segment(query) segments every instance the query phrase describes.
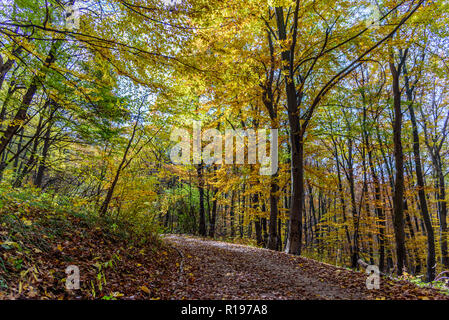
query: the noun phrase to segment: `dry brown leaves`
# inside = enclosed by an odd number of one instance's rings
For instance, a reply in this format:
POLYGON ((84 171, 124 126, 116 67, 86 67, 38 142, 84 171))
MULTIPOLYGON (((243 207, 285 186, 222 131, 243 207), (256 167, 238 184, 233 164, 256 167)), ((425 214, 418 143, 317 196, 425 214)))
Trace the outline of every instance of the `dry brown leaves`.
POLYGON ((382 278, 379 290, 368 290, 366 286, 367 275, 361 272, 356 272, 326 264, 310 259, 252 247, 207 240, 190 237, 172 235, 165 238, 184 252, 185 259, 184 286, 175 291, 176 298, 181 299, 292 299, 300 300, 315 299, 404 299, 449 299, 449 296, 444 295, 433 289, 423 289, 405 281, 399 282, 382 278))

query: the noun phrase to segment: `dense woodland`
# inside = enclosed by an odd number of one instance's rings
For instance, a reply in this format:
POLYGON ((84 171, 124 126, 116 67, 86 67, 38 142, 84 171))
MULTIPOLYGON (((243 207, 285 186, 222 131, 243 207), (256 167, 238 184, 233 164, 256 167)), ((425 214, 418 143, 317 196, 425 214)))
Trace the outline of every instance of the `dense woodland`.
POLYGON ((116 228, 130 226, 143 234, 180 233, 245 242, 356 269, 360 259, 386 273, 421 275, 429 282, 449 267, 447 212, 449 132, 449 29, 449 2, 441 0, 331 0, 188 0, 168 1, 146 0, 73 1, 45 0, 5 0, 0 11, 0 186, 3 194, 20 191, 68 199, 73 207, 80 207, 96 219, 108 218, 116 228), (200 120, 204 130, 279 128, 279 171, 273 175, 260 175, 259 164, 173 164, 169 150, 177 143, 169 138, 174 127, 192 130, 192 120, 200 120))

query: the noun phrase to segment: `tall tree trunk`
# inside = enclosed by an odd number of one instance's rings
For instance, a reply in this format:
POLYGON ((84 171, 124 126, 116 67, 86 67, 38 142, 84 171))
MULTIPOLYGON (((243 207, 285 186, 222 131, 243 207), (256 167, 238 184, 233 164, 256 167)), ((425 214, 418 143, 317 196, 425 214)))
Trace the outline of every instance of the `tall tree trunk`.
MULTIPOLYGON (((291 189, 290 220, 288 228, 288 237, 285 251, 286 253, 301 255, 302 227, 302 219, 304 199, 304 166, 303 143, 304 137, 300 127, 300 120, 298 106, 299 105, 293 75, 293 67, 290 60, 292 53, 289 49, 282 50, 282 59, 284 63, 284 70, 289 76, 284 79, 287 99, 287 108, 290 133, 291 159, 291 189)), ((275 11, 279 40, 286 40, 286 27, 282 7, 276 7, 275 11)))
POLYGON ((418 129, 413 104, 412 92, 409 83, 407 74, 405 77, 405 82, 408 104, 408 108, 410 115, 412 125, 413 145, 413 151, 416 176, 417 177, 418 193, 421 215, 424 222, 427 238, 427 260, 426 281, 430 282, 435 279, 435 267, 436 263, 435 250, 435 237, 430 215, 428 210, 425 191, 425 186, 421 162, 419 138, 418 129))
MULTIPOLYGON (((296 134, 291 134, 290 137, 292 148, 291 177, 291 187, 292 191, 291 195, 290 212, 290 219, 286 249, 285 250, 287 253, 301 255, 302 227, 302 219, 304 203, 304 186, 303 137, 296 134)), ((290 132, 297 132, 297 126, 293 125, 290 132)), ((299 119, 295 120, 299 123, 299 119)), ((295 116, 291 117, 295 119, 295 116)))
POLYGON ((359 213, 357 213, 355 190, 354 172, 353 163, 353 154, 352 156, 353 148, 353 143, 352 139, 348 139, 348 161, 347 159, 348 166, 348 172, 347 176, 349 184, 349 188, 351 200, 351 207, 353 226, 352 248, 351 263, 351 268, 358 268, 359 250, 359 224, 360 220, 359 213))
POLYGON ((440 232, 440 236, 441 250, 442 256, 441 261, 445 268, 449 270, 449 258, 448 254, 447 233, 448 230, 447 225, 447 205, 445 197, 445 180, 442 168, 441 156, 440 156, 439 151, 436 155, 436 165, 435 163, 438 185, 438 206, 439 210, 440 232))
MULTIPOLYGON (((275 55, 271 32, 267 29, 267 36, 270 52, 270 68, 267 74, 266 84, 261 84, 264 90, 263 101, 268 111, 271 121, 272 128, 277 130, 279 128, 277 116, 277 102, 275 102, 273 86, 274 80, 274 75, 277 67, 275 64, 275 55)), ((271 176, 270 189, 270 195, 269 199, 270 203, 270 213, 268 231, 269 235, 268 236, 267 249, 276 250, 277 246, 277 231, 278 201, 278 172, 277 172, 271 176)))
POLYGON ((368 148, 368 160, 372 179, 374 184, 375 208, 376 216, 378 220, 378 232, 379 256, 379 270, 384 273, 385 270, 385 229, 386 225, 385 216, 383 209, 380 183, 374 165, 371 147, 369 147, 369 139, 367 134, 365 137, 368 148))
POLYGON ((406 258, 403 205, 404 183, 404 164, 401 135, 402 123, 401 98, 401 93, 399 83, 399 76, 401 67, 400 63, 397 69, 392 60, 389 64, 393 80, 392 83, 394 104, 393 102, 394 112, 393 134, 395 167, 395 179, 393 201, 393 224, 396 244, 397 266, 397 273, 399 276, 403 274, 403 269, 406 258))

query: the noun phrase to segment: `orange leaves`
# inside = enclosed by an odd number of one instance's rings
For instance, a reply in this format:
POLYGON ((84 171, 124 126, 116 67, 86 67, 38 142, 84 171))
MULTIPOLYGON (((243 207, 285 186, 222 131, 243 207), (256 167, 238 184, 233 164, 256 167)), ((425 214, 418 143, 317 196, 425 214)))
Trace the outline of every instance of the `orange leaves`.
POLYGON ((140 288, 142 291, 148 294, 150 294, 150 290, 146 286, 142 285, 140 288))

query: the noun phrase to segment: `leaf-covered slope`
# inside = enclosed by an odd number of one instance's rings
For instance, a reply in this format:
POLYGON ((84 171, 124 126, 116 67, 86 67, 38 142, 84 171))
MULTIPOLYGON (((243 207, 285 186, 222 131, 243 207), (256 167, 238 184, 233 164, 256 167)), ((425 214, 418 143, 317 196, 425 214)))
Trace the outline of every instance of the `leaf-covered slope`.
MULTIPOLYGON (((78 212, 73 212, 66 208, 61 209, 30 198, 14 201, 3 202, 0 211, 0 299, 169 299, 172 295, 172 285, 177 278, 179 256, 176 251, 154 239, 143 242, 141 238, 113 231, 117 226, 106 221, 98 220, 78 212), (66 290, 66 268, 70 265, 78 266, 80 273, 80 290, 66 290)), ((0 200, 5 200, 4 194, 0 200)))

